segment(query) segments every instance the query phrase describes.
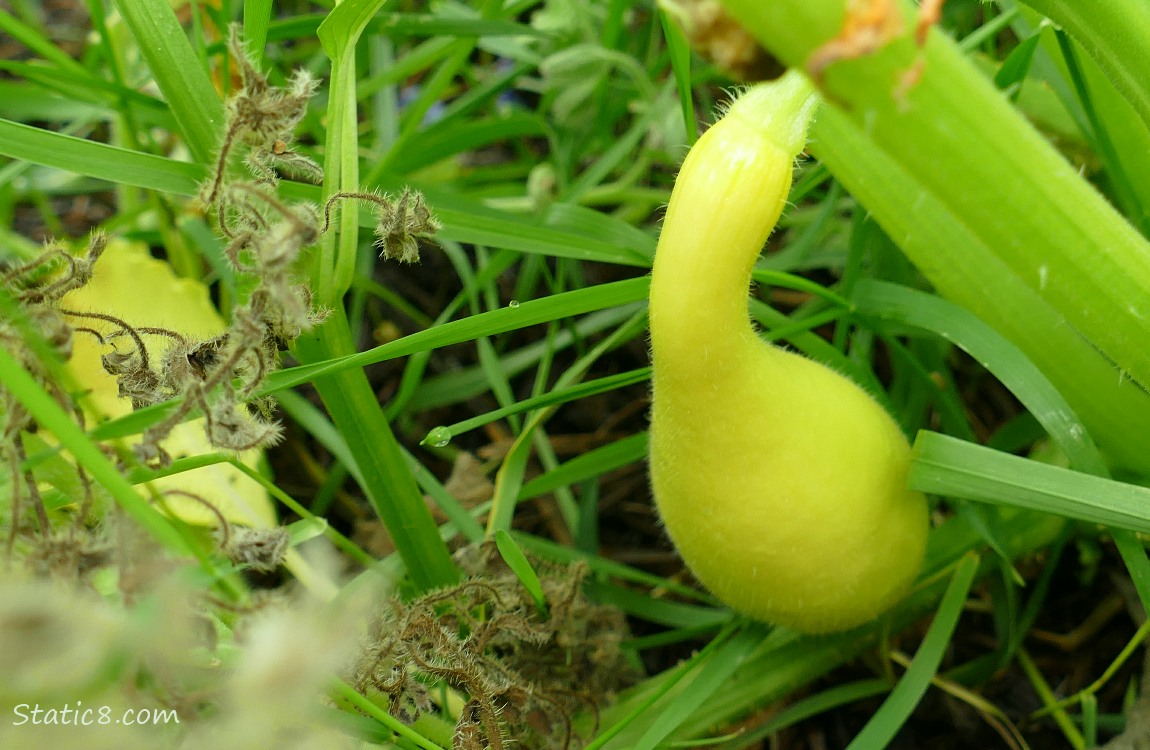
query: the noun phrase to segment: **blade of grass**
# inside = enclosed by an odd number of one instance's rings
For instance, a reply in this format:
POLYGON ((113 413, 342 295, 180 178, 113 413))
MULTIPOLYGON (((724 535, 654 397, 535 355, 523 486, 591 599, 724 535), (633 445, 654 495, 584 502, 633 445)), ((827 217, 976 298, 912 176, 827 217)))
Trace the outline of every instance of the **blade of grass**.
POLYGON ((512 535, 522 547, 543 558, 566 564, 584 561, 595 576, 605 576, 646 587, 657 588, 693 601, 708 604, 713 612, 722 606, 709 594, 684 584, 676 579, 662 577, 611 560, 596 554, 585 552, 539 537, 523 533, 512 531, 512 535))
POLYGON ((645 381, 650 377, 650 367, 635 370, 605 377, 566 387, 557 387, 541 395, 519 401, 509 406, 486 413, 448 426, 435 428, 423 439, 422 444, 437 442, 445 438, 449 440, 461 434, 514 414, 518 414, 547 406, 559 405, 645 381))
MULTIPOLYGON (((556 406, 549 406, 534 413, 514 442, 496 475, 495 489, 492 509, 488 519, 487 534, 491 535, 501 529, 509 529, 522 487, 526 463, 531 451, 533 433, 555 412, 556 406)), ((646 326, 646 309, 635 314, 590 351, 579 359, 558 378, 556 386, 563 387, 579 381, 594 362, 621 342, 629 340, 640 330, 646 326)), ((573 532, 579 527, 575 508, 561 504, 561 510, 568 528, 573 532)))
POLYGON ((224 128, 224 111, 222 103, 169 3, 149 0, 118 0, 117 6, 168 105, 194 159, 207 164, 214 154, 224 128))
POLYGON ((848 683, 830 688, 789 705, 760 726, 755 727, 745 733, 740 734, 737 740, 720 746, 725 749, 750 747, 754 742, 762 742, 783 729, 837 708, 888 692, 890 686, 885 680, 875 678, 848 683))
POLYGON ((1026 357, 1020 350, 971 313, 937 297, 902 286, 871 280, 862 280, 856 286, 853 298, 860 312, 933 331, 957 345, 985 366, 1017 397, 1038 420, 1079 471, 1105 476, 1107 469, 1086 429, 1072 409, 1044 375, 1026 357))
POLYGON ((863 750, 886 746, 906 721, 930 685, 947 650, 978 568, 979 558, 975 553, 968 553, 959 563, 937 609, 930 627, 911 664, 887 699, 848 746, 848 750, 863 750))
POLYGON ((1150 36, 1150 6, 1138 0, 1096 0, 1087 7, 1073 0, 1025 0, 1025 2, 1057 23, 1079 41, 1115 85, 1138 111, 1146 125, 1150 128, 1150 57, 1146 53, 1146 41, 1150 36))
POLYGON ((0 33, 8 36, 11 40, 21 44, 62 71, 83 79, 91 78, 91 74, 86 68, 67 54, 36 29, 22 22, 5 10, 0 10, 0 33))
MULTIPOLYGON (((734 721, 794 692, 840 664, 875 646, 885 630, 903 628, 937 606, 947 582, 948 574, 967 553, 981 545, 978 535, 961 521, 949 521, 933 530, 929 543, 927 562, 919 584, 889 616, 889 621, 876 623, 845 633, 812 638, 800 638, 792 633, 775 630, 731 677, 722 690, 714 695, 689 717, 677 733, 677 738, 704 737, 710 728, 734 721)), ((1005 515, 1001 520, 1009 555, 1013 558, 1047 546, 1065 525, 1056 517, 1019 512, 1005 515)), ((605 746, 617 750, 629 748, 647 725, 645 716, 605 746)), ((619 714, 631 710, 632 693, 625 693, 616 704, 603 713, 603 724, 610 725, 619 714)), ((997 558, 981 560, 978 576, 998 569, 997 558)), ((641 690, 651 690, 659 684, 659 676, 645 682, 641 690)))
POLYGON ((0 119, 0 155, 121 184, 163 191, 180 195, 193 195, 197 189, 198 182, 206 176, 204 168, 200 166, 112 146, 0 119))
POLYGON ((1145 235, 1149 229, 1145 207, 1141 205, 1138 194, 1123 162, 1115 148, 1108 124, 1101 116, 1095 103, 1096 96, 1092 91, 1070 37, 1064 31, 1056 30, 1055 35, 1068 75, 1074 86, 1075 92, 1090 123, 1090 132, 1095 152, 1102 162, 1110 191, 1116 203, 1135 226, 1145 235))
POLYGON ((915 440, 908 484, 916 490, 996 504, 1006 504, 1141 533, 1150 533, 1150 489, 1107 479, 1033 461, 928 431, 921 431, 915 440))
POLYGON ((520 490, 517 502, 548 493, 560 487, 574 485, 580 482, 597 477, 628 465, 643 461, 647 454, 647 432, 640 432, 582 454, 562 464, 553 470, 540 475, 524 483, 520 490))
POLYGON ((696 118, 691 83, 691 55, 690 48, 684 35, 680 29, 668 16, 666 11, 660 6, 659 16, 671 61, 671 65, 679 95, 680 104, 687 136, 687 146, 693 145, 698 138, 698 124, 696 118))
POLYGON ((664 707, 647 730, 633 746, 632 750, 653 750, 714 693, 722 688, 733 673, 759 645, 763 639, 765 626, 755 623, 747 623, 732 638, 717 649, 702 665, 682 691, 664 707))
POLYGON ((392 359, 425 350, 473 340, 484 335, 493 335, 562 318, 635 302, 645 298, 649 281, 647 276, 595 286, 524 302, 515 308, 509 307, 478 314, 437 327, 414 333, 392 342, 362 352, 272 373, 261 393, 266 394, 305 383, 319 377, 392 359))
POLYGON ((690 659, 663 673, 657 683, 644 686, 649 688, 641 700, 636 700, 629 713, 620 716, 618 720, 599 733, 595 739, 586 746, 585 750, 599 750, 609 744, 613 738, 628 728, 628 726, 647 713, 649 709, 680 685, 697 666, 710 658, 713 652, 721 648, 728 641, 733 626, 729 626, 690 659))
MULTIPOLYGON (((448 585, 458 579, 458 573, 386 418, 362 369, 341 369, 315 379, 315 384, 336 427, 351 451, 359 476, 361 489, 390 534, 414 584, 421 590, 448 585)), ((342 310, 337 309, 319 330, 302 335, 296 343, 297 354, 304 362, 320 362, 333 351, 346 351, 350 337, 342 310)))
POLYGON ((253 57, 257 67, 262 67, 264 60, 264 48, 267 42, 273 4, 272 0, 244 0, 243 9, 243 34, 246 48, 253 57))
MULTIPOLYGON (((366 33, 384 35, 397 38, 409 37, 492 36, 539 37, 544 34, 532 26, 504 19, 488 19, 473 17, 437 15, 433 12, 429 14, 417 13, 381 12, 372 17, 365 28, 366 33)), ((302 14, 271 21, 267 39, 274 42, 315 36, 326 14, 302 14)))
POLYGON ((547 602, 538 576, 525 555, 512 536, 504 530, 500 530, 495 535, 495 542, 500 555, 508 566, 524 586, 534 601, 541 617, 547 620, 548 614, 547 602))
MULTIPOLYGON (((520 374, 536 364, 546 355, 549 346, 552 354, 577 346, 582 341, 620 323, 632 314, 642 303, 631 303, 591 313, 562 328, 550 341, 544 340, 532 342, 521 348, 505 352, 500 357, 500 366, 509 377, 520 374)), ((428 378, 423 383, 414 384, 409 405, 410 411, 424 411, 446 405, 460 402, 487 392, 490 387, 484 378, 481 367, 474 366, 428 378)))
MULTIPOLYGON (((323 195, 329 196, 339 192, 356 192, 360 190, 356 98, 356 45, 370 19, 386 4, 386 0, 348 0, 334 8, 320 25, 317 34, 325 52, 331 61, 327 118, 328 125, 324 167, 323 195)), ((339 218, 338 230, 324 237, 313 277, 315 290, 320 304, 329 306, 337 303, 350 286, 354 273, 358 241, 358 228, 355 211, 342 211, 339 218)))
MULTIPOLYGON (((1081 45, 1072 43, 1071 47, 1079 51, 1074 56, 1089 96, 1094 118, 1102 123, 1117 154, 1117 160, 1126 175, 1143 175, 1150 169, 1150 128, 1133 106, 1114 85, 1090 55, 1081 53, 1081 45)), ((1074 112, 1080 120, 1079 129, 1087 138, 1092 134, 1085 102, 1075 98, 1067 61, 1059 50, 1059 36, 1048 26, 1041 33, 1045 55, 1051 59, 1044 80, 1060 75, 1051 88, 1061 99, 1065 109, 1074 112)), ((1141 179, 1131 179, 1130 186, 1142 211, 1141 219, 1132 215, 1132 221, 1147 234, 1147 208, 1150 204, 1150 183, 1141 179)), ((1021 19, 1018 25, 1022 26, 1026 22, 1021 19)))

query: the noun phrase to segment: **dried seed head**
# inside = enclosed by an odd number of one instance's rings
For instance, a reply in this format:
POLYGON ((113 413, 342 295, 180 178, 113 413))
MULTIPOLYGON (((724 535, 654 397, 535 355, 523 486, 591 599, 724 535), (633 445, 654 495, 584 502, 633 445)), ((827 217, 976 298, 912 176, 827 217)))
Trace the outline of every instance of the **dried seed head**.
POLYGON ((277 423, 263 421, 253 416, 246 407, 228 398, 222 398, 209 408, 207 424, 207 436, 212 445, 223 450, 242 451, 275 445, 282 437, 282 427, 277 423))
POLYGON ((257 572, 272 572, 279 567, 290 545, 290 534, 286 528, 281 527, 262 529, 236 526, 231 528, 231 532, 225 543, 221 545, 221 550, 229 559, 237 564, 245 565, 257 572))
POLYGON ((434 217, 420 192, 405 188, 397 200, 385 199, 377 203, 376 245, 381 251, 381 256, 407 263, 419 261, 419 239, 432 237, 442 228, 442 224, 434 217))
POLYGON ((319 82, 307 70, 297 69, 289 79, 285 88, 271 87, 265 75, 259 72, 247 55, 240 38, 238 26, 232 25, 229 43, 230 50, 240 69, 242 86, 228 101, 229 121, 238 139, 250 145, 270 151, 277 141, 290 142, 292 132, 306 113, 308 102, 318 88, 319 82))

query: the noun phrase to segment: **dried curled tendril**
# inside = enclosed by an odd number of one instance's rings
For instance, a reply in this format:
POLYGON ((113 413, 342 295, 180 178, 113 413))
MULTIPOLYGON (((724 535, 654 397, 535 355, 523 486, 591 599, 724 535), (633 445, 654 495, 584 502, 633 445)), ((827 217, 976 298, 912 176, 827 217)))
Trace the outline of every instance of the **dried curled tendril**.
POLYGON ((492 543, 462 549, 455 558, 468 577, 464 582, 407 601, 393 600, 386 603, 365 639, 349 679, 362 693, 386 695, 392 716, 409 723, 437 707, 431 685, 442 682, 468 696, 456 724, 453 747, 462 750, 502 750, 509 747, 570 748, 578 744, 571 716, 577 711, 590 708, 593 712, 636 676, 617 648, 626 633, 625 620, 619 610, 590 603, 582 593, 586 564, 565 566, 534 560, 548 609, 544 617, 516 575, 505 566, 492 543))

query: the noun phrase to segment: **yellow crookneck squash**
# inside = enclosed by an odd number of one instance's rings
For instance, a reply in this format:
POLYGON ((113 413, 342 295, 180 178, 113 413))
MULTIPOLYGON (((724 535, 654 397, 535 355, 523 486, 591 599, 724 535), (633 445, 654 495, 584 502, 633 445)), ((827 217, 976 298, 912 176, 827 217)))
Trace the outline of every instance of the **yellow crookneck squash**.
POLYGON ((761 340, 749 321, 747 302, 752 266, 784 207, 791 184, 794 159, 802 149, 817 99, 806 80, 793 72, 776 81, 747 89, 690 151, 677 178, 661 232, 650 289, 650 325, 653 365, 650 470, 657 508, 674 543, 697 578, 730 607, 759 619, 809 633, 843 630, 875 618, 902 597, 921 566, 928 526, 925 498, 907 489, 909 445, 895 422, 865 391, 836 371, 761 340))

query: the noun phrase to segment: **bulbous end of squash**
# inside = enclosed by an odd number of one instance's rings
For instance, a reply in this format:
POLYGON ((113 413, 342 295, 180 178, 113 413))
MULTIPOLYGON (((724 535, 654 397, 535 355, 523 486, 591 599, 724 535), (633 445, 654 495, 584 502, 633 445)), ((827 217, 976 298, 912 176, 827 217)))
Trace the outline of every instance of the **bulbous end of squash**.
POLYGON ((900 600, 921 567, 929 526, 923 495, 907 489, 910 449, 902 433, 886 412, 856 384, 822 365, 755 340, 754 348, 715 368, 709 384, 690 387, 656 371, 652 414, 650 468, 656 504, 671 538, 695 576, 730 607, 756 618, 809 633, 848 629, 872 619, 900 600))

